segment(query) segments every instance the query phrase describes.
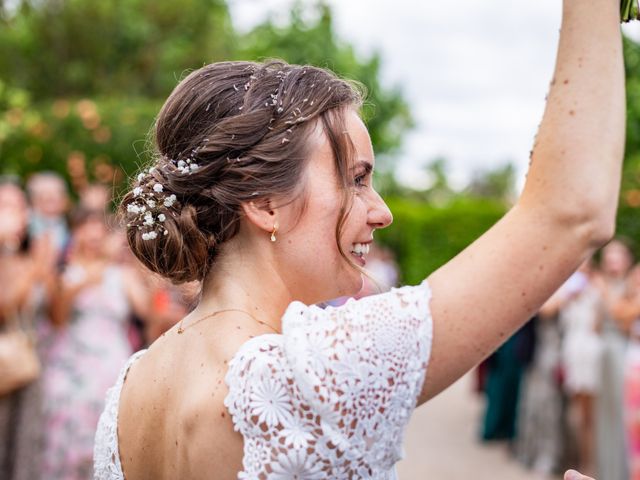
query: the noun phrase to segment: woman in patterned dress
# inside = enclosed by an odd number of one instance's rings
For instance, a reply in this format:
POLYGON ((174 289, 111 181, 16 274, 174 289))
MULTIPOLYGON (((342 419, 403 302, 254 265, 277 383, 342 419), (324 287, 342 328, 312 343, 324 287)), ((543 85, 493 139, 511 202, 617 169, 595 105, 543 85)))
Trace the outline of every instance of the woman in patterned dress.
POLYGON ((566 1, 557 67, 524 191, 517 205, 487 233, 417 287, 406 287, 322 310, 312 304, 356 292, 362 287, 362 269, 374 230, 390 225, 392 215, 371 184, 375 160, 368 132, 358 113, 361 98, 352 85, 319 68, 278 63, 224 62, 203 67, 182 80, 166 102, 155 125, 156 161, 136 177, 133 190, 122 201, 133 252, 151 269, 178 282, 202 280, 201 302, 182 322, 129 361, 109 395, 96 438, 95 474, 98 479, 295 478, 395 478, 394 466, 402 454, 402 432, 415 405, 427 401, 470 369, 524 323, 593 250, 609 239, 613 232, 624 136, 624 87, 618 0, 566 1))
MULTIPOLYGON (((36 329, 49 322, 49 301, 56 279, 56 256, 55 247, 48 236, 44 235, 37 239, 28 238, 27 232, 28 220, 28 208, 25 194, 17 184, 9 180, 0 179, 0 286, 0 332, 15 327, 8 325, 18 313, 22 320, 22 327, 37 340, 36 329)), ((40 463, 44 432, 42 424, 43 396, 41 378, 37 378, 26 386, 0 396, 0 476, 5 480, 41 480, 40 463)), ((37 349, 42 349, 41 342, 36 341, 37 349)))
POLYGON ((106 254, 107 232, 103 212, 79 209, 73 215, 72 247, 71 257, 62 274, 61 287, 54 306, 54 321, 57 327, 53 332, 46 352, 43 375, 45 406, 44 410, 45 439, 41 477, 46 479, 77 480, 91 478, 93 443, 99 416, 104 407, 104 398, 107 390, 115 381, 122 364, 131 354, 126 328, 130 313, 134 307, 141 316, 146 313, 146 295, 133 270, 124 269, 111 262, 106 254))

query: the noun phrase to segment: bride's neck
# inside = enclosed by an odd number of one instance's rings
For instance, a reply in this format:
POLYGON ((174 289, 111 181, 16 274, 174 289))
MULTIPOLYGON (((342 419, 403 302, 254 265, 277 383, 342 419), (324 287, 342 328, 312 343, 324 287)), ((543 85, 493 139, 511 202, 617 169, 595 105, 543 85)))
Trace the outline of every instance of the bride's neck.
POLYGON ((212 311, 230 308, 242 310, 280 330, 280 319, 287 307, 294 299, 282 278, 274 260, 269 254, 232 240, 228 242, 203 283, 201 300, 196 309, 201 313, 207 314, 212 311))

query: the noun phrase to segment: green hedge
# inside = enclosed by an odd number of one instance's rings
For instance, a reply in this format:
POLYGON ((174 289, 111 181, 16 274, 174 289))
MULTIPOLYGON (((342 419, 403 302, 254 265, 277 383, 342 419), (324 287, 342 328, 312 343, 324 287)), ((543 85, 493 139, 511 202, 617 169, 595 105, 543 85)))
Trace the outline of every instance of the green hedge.
POLYGON ((444 206, 434 206, 423 202, 396 197, 385 198, 394 216, 394 222, 389 228, 376 232, 376 239, 393 250, 397 256, 397 261, 401 271, 401 281, 405 284, 417 284, 428 275, 457 254, 495 223, 506 213, 507 208, 503 203, 486 199, 464 198, 457 199, 444 206))

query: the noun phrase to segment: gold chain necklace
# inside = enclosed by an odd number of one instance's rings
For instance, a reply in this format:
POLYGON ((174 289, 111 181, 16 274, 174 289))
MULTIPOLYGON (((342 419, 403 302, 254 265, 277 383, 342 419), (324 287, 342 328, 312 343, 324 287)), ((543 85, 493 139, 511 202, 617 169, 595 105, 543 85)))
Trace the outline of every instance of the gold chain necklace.
POLYGON ((205 320, 216 316, 219 314, 229 312, 238 312, 243 313, 247 315, 252 318, 256 322, 269 328, 277 334, 281 334, 276 328, 269 324, 256 318, 251 314, 244 310, 232 308, 219 310, 204 316, 183 328, 184 317, 180 322, 177 331, 178 334, 182 334, 186 329, 192 327, 200 322, 205 320))

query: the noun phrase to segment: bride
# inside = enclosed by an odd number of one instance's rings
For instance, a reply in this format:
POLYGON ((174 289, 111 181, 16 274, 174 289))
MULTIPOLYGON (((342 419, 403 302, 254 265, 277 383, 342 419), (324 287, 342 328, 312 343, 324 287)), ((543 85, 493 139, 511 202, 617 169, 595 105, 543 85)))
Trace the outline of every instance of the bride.
POLYGON ((373 232, 392 223, 391 213, 371 184, 375 159, 367 129, 358 115, 361 98, 358 88, 322 69, 281 63, 225 62, 204 66, 181 81, 164 105, 155 125, 156 161, 139 174, 122 203, 131 249, 148 268, 176 282, 202 280, 202 298, 195 309, 147 350, 133 355, 109 394, 96 437, 95 472, 96 479, 248 479, 395 478, 394 465, 401 456, 402 434, 413 409, 444 389, 486 356, 523 324, 575 269, 613 234, 624 140, 624 84, 619 21, 619 0, 565 0, 556 69, 523 194, 513 209, 477 241, 418 286, 401 288, 325 310, 313 305, 324 300, 358 292, 373 232))

